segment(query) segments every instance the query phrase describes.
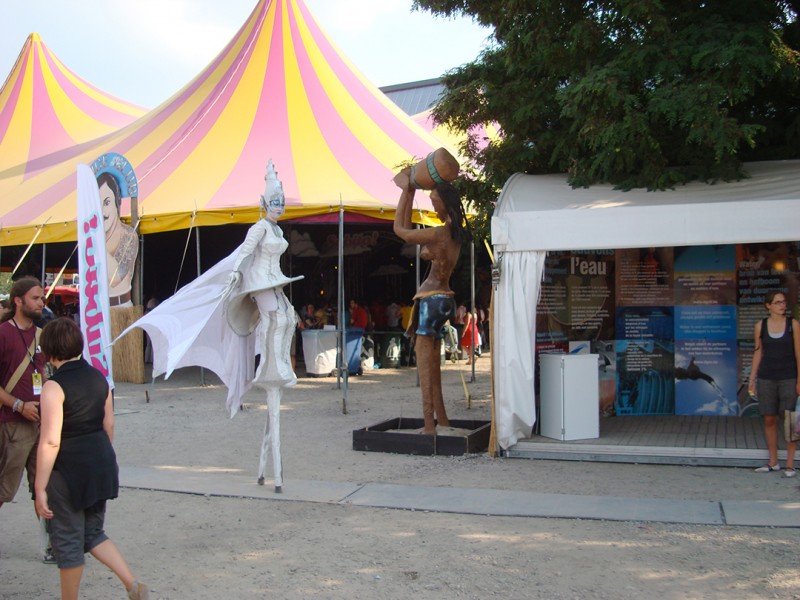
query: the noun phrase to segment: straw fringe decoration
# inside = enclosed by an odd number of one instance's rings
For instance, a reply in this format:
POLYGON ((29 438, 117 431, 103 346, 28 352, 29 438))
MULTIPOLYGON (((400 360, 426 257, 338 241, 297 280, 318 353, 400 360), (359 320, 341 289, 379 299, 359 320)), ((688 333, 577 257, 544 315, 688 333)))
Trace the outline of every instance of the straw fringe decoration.
MULTIPOLYGON (((114 344, 112 351, 113 372, 114 382, 121 382, 142 384, 145 382, 143 330, 136 328, 114 344)), ((143 306, 134 306, 130 307, 111 307, 111 338, 114 339, 125 329, 143 315, 143 306)))

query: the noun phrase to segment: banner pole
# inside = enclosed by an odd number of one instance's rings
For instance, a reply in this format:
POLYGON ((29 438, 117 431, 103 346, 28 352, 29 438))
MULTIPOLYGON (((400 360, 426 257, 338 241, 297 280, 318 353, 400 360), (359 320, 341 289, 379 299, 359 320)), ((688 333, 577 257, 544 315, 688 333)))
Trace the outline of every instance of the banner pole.
MULTIPOLYGON (((202 273, 201 267, 200 232, 199 226, 195 228, 196 256, 196 267, 197 277, 199 277, 202 273)), ((201 385, 206 386, 205 379, 204 367, 200 367, 200 373, 201 385)))

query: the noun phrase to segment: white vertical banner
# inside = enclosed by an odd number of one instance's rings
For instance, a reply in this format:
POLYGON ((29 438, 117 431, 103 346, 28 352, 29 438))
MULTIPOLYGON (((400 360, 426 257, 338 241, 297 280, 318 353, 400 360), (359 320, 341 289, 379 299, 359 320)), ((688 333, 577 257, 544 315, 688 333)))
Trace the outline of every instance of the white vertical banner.
POLYGON ((106 239, 99 190, 95 176, 90 167, 84 164, 77 164, 77 215, 80 287, 80 314, 81 328, 84 338, 84 358, 104 375, 113 390, 114 386, 112 371, 110 312, 106 256, 106 239))

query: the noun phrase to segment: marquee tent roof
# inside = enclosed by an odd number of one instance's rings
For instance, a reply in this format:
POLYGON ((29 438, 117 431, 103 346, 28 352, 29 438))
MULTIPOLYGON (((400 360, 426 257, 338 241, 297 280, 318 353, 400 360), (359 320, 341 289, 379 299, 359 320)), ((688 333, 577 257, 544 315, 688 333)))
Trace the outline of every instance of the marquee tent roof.
POLYGON ((50 50, 36 32, 28 36, 14 66, 0 91, 0 177, 5 182, 17 183, 31 178, 63 150, 105 136, 131 123, 146 113, 146 109, 124 101, 107 94, 74 74, 50 50))
MULTIPOLYGON (((140 232, 145 233, 182 229, 190 226, 256 222, 266 163, 271 157, 285 188, 288 219, 337 212, 341 200, 348 212, 391 220, 399 194, 391 179, 403 161, 427 155, 441 144, 406 115, 360 74, 325 35, 302 0, 260 0, 238 33, 204 71, 165 103, 121 130, 93 144, 72 148, 66 158, 42 160, 49 168, 19 184, 0 175, 0 245, 26 244, 40 228, 39 242, 70 241, 75 239, 76 163, 90 163, 106 152, 122 153, 134 167, 139 183, 140 232)), ((433 215, 429 196, 417 193, 417 222, 433 215)), ((127 200, 122 207, 123 216, 131 213, 127 200)))
POLYGON ((563 175, 535 175, 515 174, 506 183, 500 195, 492 221, 492 242, 497 252, 511 252, 724 244, 798 240, 797 212, 800 205, 800 160, 746 163, 744 167, 750 177, 736 182, 723 182, 712 185, 694 182, 662 192, 650 192, 642 190, 620 191, 609 185, 597 185, 587 188, 571 188, 563 175))

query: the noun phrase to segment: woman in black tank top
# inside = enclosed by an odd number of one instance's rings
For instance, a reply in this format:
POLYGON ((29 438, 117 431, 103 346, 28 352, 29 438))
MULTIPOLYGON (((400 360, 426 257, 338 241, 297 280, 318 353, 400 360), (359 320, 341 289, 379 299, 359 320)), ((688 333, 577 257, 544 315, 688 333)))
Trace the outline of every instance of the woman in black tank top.
MULTIPOLYGON (((769 292, 765 298, 765 303, 769 316, 756 324, 754 335, 755 348, 752 363, 749 384, 749 393, 758 397, 760 411, 765 420, 765 434, 769 455, 768 463, 754 470, 760 472, 780 471, 777 454, 778 434, 777 428, 779 414, 794 407, 796 399, 800 394, 800 327, 797 320, 785 315, 787 306, 786 296, 780 292, 769 292)), ((787 453, 785 477, 794 477, 796 473, 794 469, 794 456, 797 442, 786 440, 787 453)))
POLYGON ((50 537, 60 574, 62 598, 78 598, 86 550, 110 568, 124 584, 130 600, 148 600, 149 587, 138 582, 119 550, 104 532, 105 508, 106 500, 116 498, 118 491, 118 468, 112 444, 114 420, 111 392, 104 376, 82 358, 83 338, 80 330, 72 319, 60 318, 51 322, 44 328, 41 338, 41 349, 57 371, 43 386, 41 397, 41 430, 37 456, 37 471, 34 485, 36 511, 39 516, 50 521, 50 537))

